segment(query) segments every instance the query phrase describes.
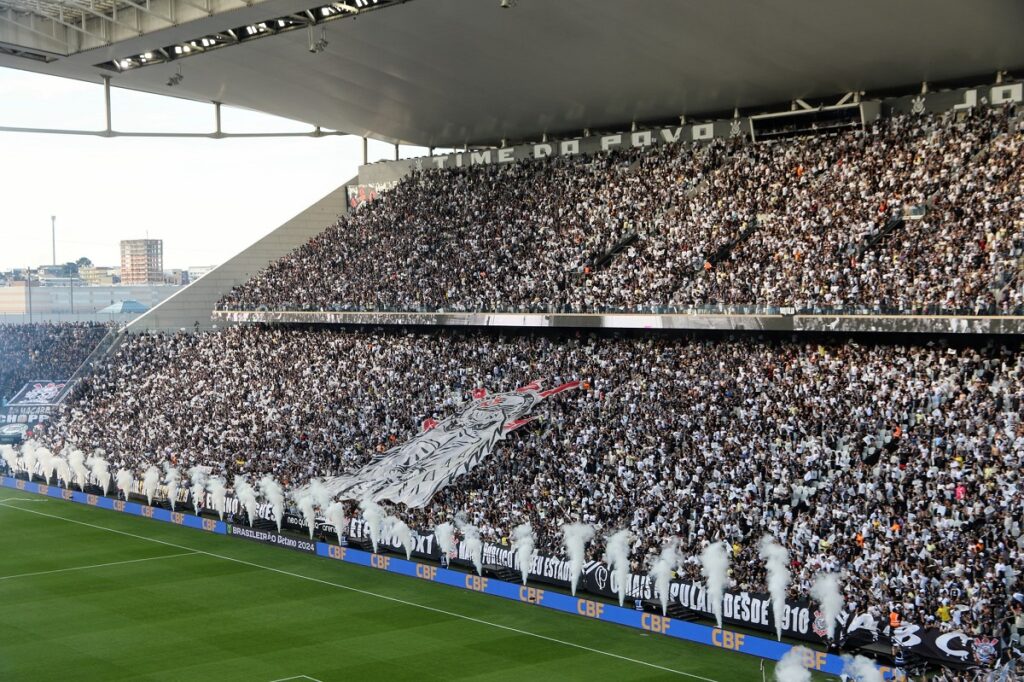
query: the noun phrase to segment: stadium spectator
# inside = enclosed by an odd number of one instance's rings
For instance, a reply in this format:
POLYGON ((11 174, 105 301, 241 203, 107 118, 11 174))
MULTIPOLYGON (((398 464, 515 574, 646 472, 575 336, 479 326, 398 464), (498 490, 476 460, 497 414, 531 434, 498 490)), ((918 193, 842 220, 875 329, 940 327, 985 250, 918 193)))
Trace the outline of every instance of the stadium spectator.
POLYGON ((614 151, 602 154, 419 172, 235 289, 219 305, 224 309, 495 311, 568 310, 575 311, 681 309, 722 305, 930 312, 1008 313, 1021 310, 1024 283, 1019 276, 1024 246, 1024 132, 1009 130, 1010 108, 981 108, 961 115, 906 115, 880 119, 864 131, 847 131, 750 144, 740 139, 614 151))
MULTIPOLYGON (((540 377, 551 385, 579 378, 584 386, 542 403, 539 422, 501 443, 489 460, 443 491, 424 509, 398 511, 410 524, 428 527, 466 510, 488 539, 498 540, 526 518, 538 529, 540 547, 558 552, 560 523, 572 519, 595 524, 603 531, 627 526, 638 536, 631 555, 641 571, 667 538, 677 535, 690 558, 709 540, 726 539, 738 546, 731 577, 739 587, 758 588, 765 582, 756 547, 759 537, 771 532, 793 553, 793 594, 805 594, 816 572, 844 569, 848 603, 871 607, 881 622, 893 611, 914 622, 931 623, 946 599, 955 625, 971 632, 994 632, 994 605, 1005 602, 1005 582, 995 578, 1000 566, 1019 566, 1022 537, 1024 426, 1021 421, 1024 355, 1018 343, 955 348, 935 343, 899 347, 842 342, 800 343, 744 339, 717 341, 673 337, 465 333, 236 327, 213 333, 133 336, 123 345, 44 436, 53 447, 105 448, 116 467, 172 460, 182 469, 204 463, 220 474, 273 474, 289 486, 359 468, 375 454, 414 435, 424 419, 447 416, 475 387, 507 391, 540 377)), ((687 565, 688 578, 699 578, 699 568, 693 558, 687 565)))

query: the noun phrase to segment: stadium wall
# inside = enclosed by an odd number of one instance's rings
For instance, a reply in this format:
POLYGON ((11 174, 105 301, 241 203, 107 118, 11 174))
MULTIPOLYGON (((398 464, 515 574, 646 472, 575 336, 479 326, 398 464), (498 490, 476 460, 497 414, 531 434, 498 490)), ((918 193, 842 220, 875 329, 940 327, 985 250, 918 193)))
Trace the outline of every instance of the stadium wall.
MULTIPOLYGON (((583 617, 630 627, 683 640, 776 661, 791 651, 793 646, 760 637, 678 620, 654 614, 490 578, 322 542, 304 541, 272 533, 141 504, 45 485, 4 476, 1 486, 23 492, 38 494, 214 533, 285 547, 330 559, 521 602, 583 617)), ((839 676, 844 666, 841 657, 808 649, 803 662, 808 669, 839 676)), ((880 667, 884 677, 891 678, 891 669, 880 667)))
MULTIPOLYGON (((347 186, 356 183, 358 178, 354 177, 233 257, 174 294, 127 325, 126 331, 132 333, 159 330, 193 329, 197 323, 200 328, 209 328, 215 323, 210 315, 218 300, 234 286, 242 283, 274 261, 301 245, 336 221, 339 216, 347 213, 347 186)), ((228 321, 221 319, 222 324, 228 321)))
POLYGON ((325 324, 466 327, 624 329, 647 329, 709 331, 742 331, 947 334, 979 335, 1024 334, 1024 316, 926 315, 879 315, 866 310, 859 314, 797 314, 791 309, 779 309, 787 312, 757 314, 743 313, 711 313, 699 311, 657 314, 629 313, 599 314, 527 313, 433 313, 399 312, 271 311, 213 311, 213 318, 228 323, 325 324))

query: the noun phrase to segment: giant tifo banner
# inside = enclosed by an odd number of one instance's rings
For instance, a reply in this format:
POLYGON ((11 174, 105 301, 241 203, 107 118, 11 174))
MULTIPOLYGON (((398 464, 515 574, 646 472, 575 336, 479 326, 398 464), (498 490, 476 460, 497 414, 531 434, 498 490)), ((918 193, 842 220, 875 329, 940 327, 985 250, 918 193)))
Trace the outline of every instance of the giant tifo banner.
POLYGON ((27 383, 7 404, 3 409, 2 423, 26 423, 30 424, 48 420, 68 395, 73 384, 70 380, 36 380, 27 383))
POLYGON ((462 406, 455 414, 440 421, 429 419, 423 423, 421 432, 411 440, 377 455, 370 463, 354 474, 327 478, 323 486, 334 496, 344 500, 359 500, 388 501, 416 508, 426 505, 435 494, 457 478, 466 474, 488 457, 497 443, 504 439, 508 434, 535 419, 530 413, 535 406, 548 397, 578 386, 580 382, 576 381, 543 391, 538 381, 510 392, 489 395, 485 389, 476 389, 472 400, 462 406))

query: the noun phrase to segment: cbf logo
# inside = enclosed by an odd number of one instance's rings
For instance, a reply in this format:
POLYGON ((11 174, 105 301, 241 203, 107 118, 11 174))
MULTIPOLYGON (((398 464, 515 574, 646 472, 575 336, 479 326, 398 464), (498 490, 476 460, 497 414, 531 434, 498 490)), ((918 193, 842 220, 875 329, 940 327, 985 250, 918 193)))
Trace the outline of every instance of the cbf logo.
POLYGON ((171 520, 173 524, 180 525, 184 525, 184 513, 172 512, 171 516, 171 520))
POLYGON ((115 500, 113 507, 115 511, 121 512, 125 512, 125 502, 121 500, 115 500))
POLYGON ((206 519, 202 519, 202 529, 209 532, 213 532, 216 530, 217 522, 214 520, 206 519))
POLYGON ((347 548, 334 545, 328 545, 328 557, 333 559, 345 561, 346 551, 347 548))
POLYGON ((38 488, 38 492, 43 495, 48 495, 49 493, 49 487, 46 485, 39 485, 38 488))
POLYGON ((154 508, 149 506, 142 506, 141 511, 141 515, 147 518, 153 518, 154 508))
POLYGON ((65 500, 72 500, 74 495, 74 491, 66 489, 62 491, 62 498, 65 500))
POLYGON ((96 506, 98 502, 98 500, 97 496, 93 495, 88 495, 86 500, 88 505, 92 506, 96 506))
POLYGON ((25 481, 20 480, 16 480, 16 489, 21 490, 25 490, 25 481))

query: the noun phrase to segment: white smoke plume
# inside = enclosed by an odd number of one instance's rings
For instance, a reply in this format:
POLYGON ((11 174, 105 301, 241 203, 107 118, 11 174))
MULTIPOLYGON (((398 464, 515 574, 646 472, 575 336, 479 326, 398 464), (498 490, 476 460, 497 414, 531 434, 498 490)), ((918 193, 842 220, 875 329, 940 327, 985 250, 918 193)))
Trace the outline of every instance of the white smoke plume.
POLYGON ((463 535, 466 545, 466 549, 470 556, 478 575, 482 575, 482 559, 483 545, 480 535, 479 529, 475 526, 469 523, 465 515, 461 511, 456 517, 455 522, 458 529, 463 535))
POLYGON ((111 476, 109 470, 109 466, 105 459, 99 454, 95 454, 88 458, 86 463, 90 468, 93 480, 99 485, 102 490, 104 495, 108 495, 111 476))
POLYGON ((443 556, 448 557, 455 548, 454 526, 447 521, 436 526, 434 530, 434 534, 437 539, 438 546, 443 556))
POLYGON ((89 471, 85 463, 86 459, 85 455, 80 449, 72 449, 68 458, 68 462, 79 488, 84 492, 85 488, 88 483, 89 475, 89 471))
POLYGON ((512 536, 512 546, 516 553, 517 559, 520 566, 523 585, 526 585, 532 564, 536 539, 531 525, 528 521, 514 528, 512 536))
POLYGON ((172 511, 174 511, 177 500, 177 496, 179 491, 181 475, 180 471, 175 467, 165 463, 166 481, 166 486, 167 494, 170 505, 172 511))
POLYGON ((722 628, 722 616, 724 593, 728 583, 729 557, 726 542, 716 542, 708 545, 702 552, 700 556, 701 570, 704 577, 718 628, 722 628))
POLYGON ((266 475, 259 481, 259 488, 264 499, 272 506, 276 520, 278 532, 281 532, 281 528, 284 512, 284 493, 280 485, 270 475, 266 475))
POLYGON ((570 562, 571 582, 571 591, 574 596, 586 558, 585 545, 595 536, 595 531, 592 525, 579 523, 568 523, 561 526, 564 548, 570 562))
POLYGON ((191 483, 190 492, 192 499, 195 512, 197 516, 201 513, 200 502, 203 498, 205 491, 207 476, 206 471, 199 467, 192 467, 189 471, 191 483))
POLYGON ((54 458, 58 478, 62 481, 66 489, 70 489, 72 481, 72 473, 67 461, 63 458, 58 456, 54 458))
POLYGON ((811 682, 811 672, 804 666, 809 657, 813 657, 812 652, 807 648, 800 645, 789 650, 775 666, 774 675, 776 682, 811 682))
POLYGON ((858 682, 883 682, 883 675, 873 662, 869 659, 861 655, 852 656, 846 655, 842 656, 843 665, 842 674, 846 675, 858 682))
POLYGON ((0 445, 0 455, 6 463, 10 470, 12 477, 20 467, 19 455, 11 445, 0 445))
POLYGON ((663 615, 667 615, 667 610, 671 580, 675 570, 682 560, 679 550, 679 539, 672 538, 663 545, 660 555, 652 564, 650 574, 656 596, 658 596, 663 610, 663 615))
POLYGON ((384 534, 389 538, 396 538, 401 546, 405 549, 407 560, 411 558, 411 553, 414 547, 414 543, 410 529, 406 523, 394 516, 387 516, 384 520, 384 534))
POLYGON ((145 471, 143 477, 143 491, 147 499, 147 504, 151 507, 153 503, 153 499, 156 495, 161 476, 160 469, 155 465, 150 465, 145 471))
POLYGON ((218 514, 221 521, 223 521, 226 508, 226 487, 225 478, 218 476, 214 476, 209 478, 206 485, 207 490, 210 494, 213 508, 218 514))
POLYGON ((359 506, 362 511, 363 518, 367 525, 374 553, 377 553, 384 519, 384 513, 381 507, 371 500, 367 499, 360 502, 359 506))
POLYGON ((617 586, 616 591, 619 597, 620 607, 624 604, 630 569, 630 563, 629 559, 630 547, 633 541, 633 536, 629 530, 622 529, 606 537, 606 547, 604 559, 608 565, 610 573, 616 578, 617 586))
POLYGON ((27 441, 22 449, 22 463, 31 480, 33 475, 35 472, 38 461, 35 444, 31 441, 27 441))
MULTIPOLYGON (((117 489, 122 493, 125 500, 127 500, 130 492, 133 481, 133 476, 131 470, 127 468, 122 468, 117 471, 116 480, 117 489)), ((59 460, 59 458, 55 458, 55 460, 59 460)), ((59 469, 59 461, 58 463, 58 471, 59 469)))
POLYGON ((1011 565, 1007 565, 1004 574, 1004 583, 1006 588, 1007 594, 1012 594, 1015 583, 1018 575, 1011 565))
POLYGON ((819 573, 815 578, 810 591, 811 597, 821 605, 826 624, 829 639, 834 639, 836 624, 838 617, 842 610, 844 601, 840 590, 839 581, 840 575, 833 573, 819 573))
POLYGON ((759 554, 766 564, 768 590, 770 595, 773 613, 773 618, 778 640, 781 641, 781 634, 783 626, 786 597, 791 577, 789 566, 790 561, 788 551, 775 541, 773 537, 765 535, 759 543, 759 554))
MULTIPOLYGON (((38 459, 41 474, 44 478, 48 485, 55 470, 56 466, 53 453, 49 448, 41 447, 36 450, 36 454, 38 459)), ((110 477, 108 472, 107 477, 108 484, 110 477)))
POLYGON ((258 504, 256 493, 245 475, 237 475, 234 481, 234 492, 240 504, 245 510, 249 520, 250 528, 257 516, 258 504))
POLYGON ((309 484, 308 489, 308 493, 321 512, 325 513, 332 503, 332 496, 320 479, 312 479, 309 484))
POLYGON ((308 528, 309 536, 312 541, 315 528, 315 506, 313 497, 306 491, 304 490, 293 494, 293 499, 303 518, 308 528))
POLYGON ((328 506, 326 512, 326 518, 335 528, 339 544, 343 544, 343 539, 347 522, 344 504, 337 500, 328 506))

